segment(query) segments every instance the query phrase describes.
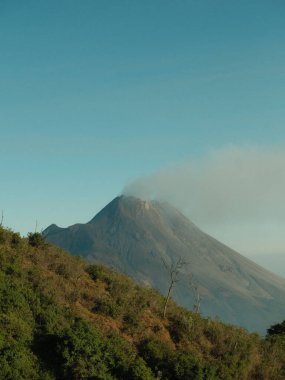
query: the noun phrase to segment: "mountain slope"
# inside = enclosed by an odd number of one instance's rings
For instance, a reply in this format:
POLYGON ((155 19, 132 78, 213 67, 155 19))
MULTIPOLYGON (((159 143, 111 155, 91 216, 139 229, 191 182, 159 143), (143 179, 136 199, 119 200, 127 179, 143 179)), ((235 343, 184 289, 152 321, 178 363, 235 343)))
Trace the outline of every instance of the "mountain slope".
POLYGON ((182 268, 179 281, 174 289, 173 296, 181 305, 192 308, 194 301, 193 296, 189 283, 189 275, 192 275, 202 297, 201 311, 205 315, 221 317, 224 321, 240 325, 252 330, 264 331, 270 325, 281 320, 285 314, 285 280, 267 271, 203 232, 178 211, 167 203, 148 202, 132 197, 121 196, 116 198, 102 210, 87 224, 77 224, 67 228, 60 228, 55 225, 49 227, 44 231, 45 239, 66 249, 72 254, 81 256, 90 261, 103 263, 111 266, 131 276, 138 281, 153 286, 166 294, 169 282, 169 274, 163 264, 163 260, 170 265, 181 257, 189 263, 182 268))

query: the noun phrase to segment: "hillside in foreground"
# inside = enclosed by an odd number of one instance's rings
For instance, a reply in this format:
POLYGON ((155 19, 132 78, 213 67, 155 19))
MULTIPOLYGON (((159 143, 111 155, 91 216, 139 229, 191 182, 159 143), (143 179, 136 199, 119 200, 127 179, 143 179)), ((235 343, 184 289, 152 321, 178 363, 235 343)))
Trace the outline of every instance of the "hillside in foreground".
POLYGON ((214 380, 229 379, 285 379, 285 352, 283 336, 273 335, 264 339, 241 328, 225 324, 217 320, 203 319, 199 315, 170 302, 165 318, 162 317, 165 298, 153 289, 140 287, 127 277, 99 265, 88 265, 78 258, 70 256, 62 250, 45 242, 40 234, 30 234, 28 238, 21 238, 18 234, 0 227, 0 379, 46 379, 118 379, 150 380, 159 379, 172 380, 210 379, 214 380))

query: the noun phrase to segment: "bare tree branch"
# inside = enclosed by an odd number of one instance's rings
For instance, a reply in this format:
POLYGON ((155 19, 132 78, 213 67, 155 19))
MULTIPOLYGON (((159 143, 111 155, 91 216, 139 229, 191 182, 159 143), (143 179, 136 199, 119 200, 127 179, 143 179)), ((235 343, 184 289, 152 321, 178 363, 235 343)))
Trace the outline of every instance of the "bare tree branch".
POLYGON ((194 299, 193 312, 198 314, 200 312, 200 308, 202 300, 202 298, 200 294, 198 285, 195 282, 192 275, 191 277, 190 275, 189 280, 189 285, 193 293, 194 297, 194 299))
POLYGON ((176 261, 171 263, 170 265, 166 263, 166 262, 162 256, 161 257, 162 261, 167 271, 170 278, 169 286, 164 304, 163 313, 163 318, 167 317, 166 316, 167 309, 169 300, 171 295, 171 293, 175 285, 179 280, 179 276, 183 267, 188 263, 179 256, 178 260, 176 261))

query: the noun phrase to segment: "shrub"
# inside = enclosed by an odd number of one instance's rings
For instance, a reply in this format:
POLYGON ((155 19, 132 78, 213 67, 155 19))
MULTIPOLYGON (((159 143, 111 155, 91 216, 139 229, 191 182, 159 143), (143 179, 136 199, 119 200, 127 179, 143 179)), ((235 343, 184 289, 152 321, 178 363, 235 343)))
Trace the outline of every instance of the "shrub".
POLYGON ((15 248, 16 247, 20 244, 21 240, 21 237, 19 233, 12 233, 11 240, 11 246, 15 248))
POLYGON ((4 244, 8 239, 10 234, 9 235, 9 230, 6 229, 0 226, 0 244, 4 244))
POLYGON ((179 342, 183 340, 189 340, 191 337, 193 325, 193 319, 190 313, 188 312, 181 312, 183 313, 176 314, 172 314, 169 316, 169 320, 170 324, 169 327, 169 331, 174 342, 178 343, 179 342))
POLYGON ((56 350, 59 359, 59 363, 62 363, 60 373, 61 379, 100 379, 109 380, 116 379, 151 380, 155 380, 150 369, 146 365, 143 359, 137 357, 132 350, 130 345, 117 336, 104 337, 101 333, 92 326, 80 319, 76 319, 71 327, 64 331, 61 338, 58 342, 56 350))
POLYGON ((94 312, 98 312, 104 315, 109 316, 116 319, 120 317, 121 316, 123 312, 123 308, 115 302, 113 298, 106 296, 101 299, 96 300, 96 304, 93 309, 92 311, 94 312))
POLYGON ((284 335, 285 338, 285 319, 283 322, 273 325, 267 330, 267 334, 268 336, 277 335, 284 335))
POLYGON ((139 325, 139 323, 138 314, 134 311, 127 313, 123 316, 123 322, 127 324, 130 327, 138 327, 139 325))
POLYGON ((28 236, 28 243, 33 247, 43 247, 45 245, 45 241, 44 236, 40 233, 37 232, 33 233, 29 233, 28 236))
POLYGON ((145 340, 140 347, 140 351, 141 355, 149 366, 157 376, 161 373, 162 379, 181 380, 203 380, 203 367, 190 352, 181 352, 172 350, 164 343, 160 341, 150 340, 145 340))
POLYGON ((110 280, 109 276, 107 275, 106 271, 103 266, 99 265, 88 265, 85 270, 89 275, 93 281, 99 280, 108 284, 109 284, 110 280))

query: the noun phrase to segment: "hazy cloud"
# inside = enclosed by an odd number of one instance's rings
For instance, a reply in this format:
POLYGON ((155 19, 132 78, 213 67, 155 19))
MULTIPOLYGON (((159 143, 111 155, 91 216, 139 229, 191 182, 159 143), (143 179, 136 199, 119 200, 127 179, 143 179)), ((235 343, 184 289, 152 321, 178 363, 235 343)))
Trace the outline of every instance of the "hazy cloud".
MULTIPOLYGON (((217 237, 223 237, 229 244, 233 239, 238 241, 242 230, 245 240, 260 239, 256 244, 256 250, 261 243, 264 231, 268 231, 268 242, 274 251, 283 249, 280 245, 284 244, 285 253, 285 238, 280 237, 280 226, 285 224, 285 152, 279 148, 268 150, 257 148, 247 148, 229 147, 227 148, 209 153, 206 157, 180 165, 174 166, 144 178, 140 178, 127 185, 124 190, 124 194, 131 194, 143 198, 155 198, 167 200, 186 214, 189 218, 200 226, 206 228, 208 232, 215 232, 217 237), (271 244, 277 239, 278 245, 273 248, 271 244), (258 231, 262 231, 262 235, 259 239, 258 231), (276 239, 273 234, 276 226, 276 239)), ((263 245, 263 250, 270 249, 263 245)), ((255 243, 251 241, 251 246, 255 243)))

